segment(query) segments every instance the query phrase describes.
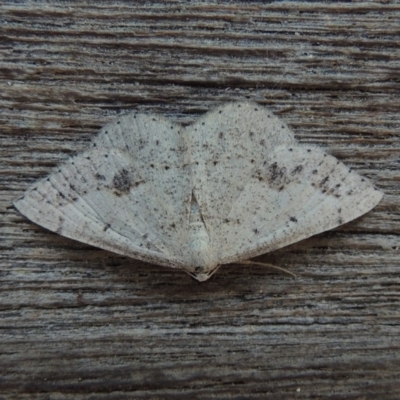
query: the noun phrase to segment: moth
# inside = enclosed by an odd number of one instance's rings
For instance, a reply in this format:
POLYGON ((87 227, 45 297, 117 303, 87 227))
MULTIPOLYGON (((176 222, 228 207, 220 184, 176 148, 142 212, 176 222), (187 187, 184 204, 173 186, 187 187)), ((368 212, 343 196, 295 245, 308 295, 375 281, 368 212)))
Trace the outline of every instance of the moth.
POLYGON ((221 265, 239 262, 247 263, 250 258, 275 250, 351 221, 372 209, 382 199, 382 194, 366 179, 353 172, 337 159, 316 147, 299 144, 286 124, 267 109, 252 102, 226 104, 202 116, 191 126, 183 127, 157 115, 130 113, 105 126, 93 140, 86 151, 67 160, 49 175, 32 186, 23 197, 15 201, 15 207, 31 221, 63 236, 129 257, 164 266, 183 270, 199 281, 206 281, 221 265))

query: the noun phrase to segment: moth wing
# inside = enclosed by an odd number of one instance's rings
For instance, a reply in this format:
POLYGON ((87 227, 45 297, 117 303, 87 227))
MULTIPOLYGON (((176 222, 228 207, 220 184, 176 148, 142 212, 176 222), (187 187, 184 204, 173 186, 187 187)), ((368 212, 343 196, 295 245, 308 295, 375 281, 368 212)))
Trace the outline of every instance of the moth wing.
POLYGON ((17 209, 35 223, 67 237, 127 256, 171 267, 184 267, 186 254, 182 245, 187 235, 191 190, 191 180, 186 159, 187 153, 186 145, 178 127, 168 125, 153 118, 141 115, 134 117, 130 115, 123 118, 123 130, 118 127, 122 124, 117 122, 105 127, 99 137, 95 139, 90 150, 68 160, 48 177, 36 184, 20 199, 15 202, 17 209), (135 125, 136 119, 140 120, 140 126, 135 125))
POLYGON ((247 183, 247 179, 260 165, 272 148, 280 145, 289 147, 296 143, 293 134, 284 124, 270 112, 264 108, 252 103, 230 103, 208 113, 192 126, 188 135, 194 168, 194 180, 193 185, 196 198, 200 206, 203 217, 213 240, 216 233, 215 229, 220 225, 222 220, 229 214, 232 204, 236 202, 247 183))
POLYGON ((222 264, 238 261, 277 249, 350 221, 367 212, 379 202, 382 196, 371 184, 333 157, 317 149, 306 148, 298 144, 289 128, 277 117, 267 110, 252 103, 232 103, 209 114, 193 126, 196 134, 191 140, 193 157, 196 165, 194 176, 194 191, 209 234, 214 256, 222 264))
POLYGON ((370 182, 353 172, 341 162, 318 149, 298 145, 291 148, 278 147, 252 175, 248 177, 246 186, 232 206, 225 220, 216 229, 219 238, 229 238, 223 243, 219 242, 221 264, 247 259, 288 245, 317 234, 334 228, 361 216, 377 205, 382 197, 382 193, 374 188, 370 182))

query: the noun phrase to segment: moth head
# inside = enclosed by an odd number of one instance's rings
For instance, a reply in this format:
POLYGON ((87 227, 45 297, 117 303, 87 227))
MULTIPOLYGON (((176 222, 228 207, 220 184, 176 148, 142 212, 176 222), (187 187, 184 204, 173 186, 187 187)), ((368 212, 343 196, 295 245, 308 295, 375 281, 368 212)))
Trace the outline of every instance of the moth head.
POLYGON ((207 280, 219 269, 220 265, 218 264, 209 264, 209 265, 194 267, 187 268, 186 271, 189 275, 199 282, 203 282, 207 280))

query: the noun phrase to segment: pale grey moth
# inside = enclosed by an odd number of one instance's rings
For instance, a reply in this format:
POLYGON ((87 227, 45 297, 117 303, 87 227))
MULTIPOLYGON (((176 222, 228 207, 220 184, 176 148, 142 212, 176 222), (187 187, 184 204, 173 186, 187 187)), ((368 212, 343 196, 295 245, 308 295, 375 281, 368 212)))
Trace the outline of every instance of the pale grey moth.
POLYGON ((184 270, 199 281, 206 281, 220 265, 238 262, 280 248, 351 221, 367 212, 380 202, 382 195, 368 180, 353 172, 341 162, 317 148, 299 144, 285 123, 266 109, 254 103, 229 103, 206 114, 188 128, 177 125, 159 116, 133 113, 121 117, 104 127, 85 152, 69 159, 48 176, 35 184, 15 204, 16 208, 33 222, 66 237, 123 255, 168 267, 184 270))

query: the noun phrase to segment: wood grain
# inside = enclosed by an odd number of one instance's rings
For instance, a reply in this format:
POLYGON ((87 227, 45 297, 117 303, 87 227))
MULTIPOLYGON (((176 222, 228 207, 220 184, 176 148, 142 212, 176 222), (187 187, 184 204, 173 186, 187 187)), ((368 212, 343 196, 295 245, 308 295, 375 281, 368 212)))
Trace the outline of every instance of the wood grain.
POLYGON ((0 120, 0 218, 0 397, 6 399, 211 399, 397 399, 400 382, 400 244, 400 141, 399 32, 400 4, 395 1, 319 2, 241 1, 48 1, 23 2, 12 0, 0 3, 0 120), (198 284, 183 274, 125 258, 59 237, 25 220, 11 204, 36 179, 47 174, 53 166, 82 149, 102 125, 127 109, 162 113, 186 125, 208 109, 225 101, 252 99, 270 107, 292 126, 300 142, 320 145, 360 173, 371 178, 386 196, 374 210, 350 224, 259 258, 294 271, 298 279, 276 274, 261 267, 225 266, 208 283, 198 284))

